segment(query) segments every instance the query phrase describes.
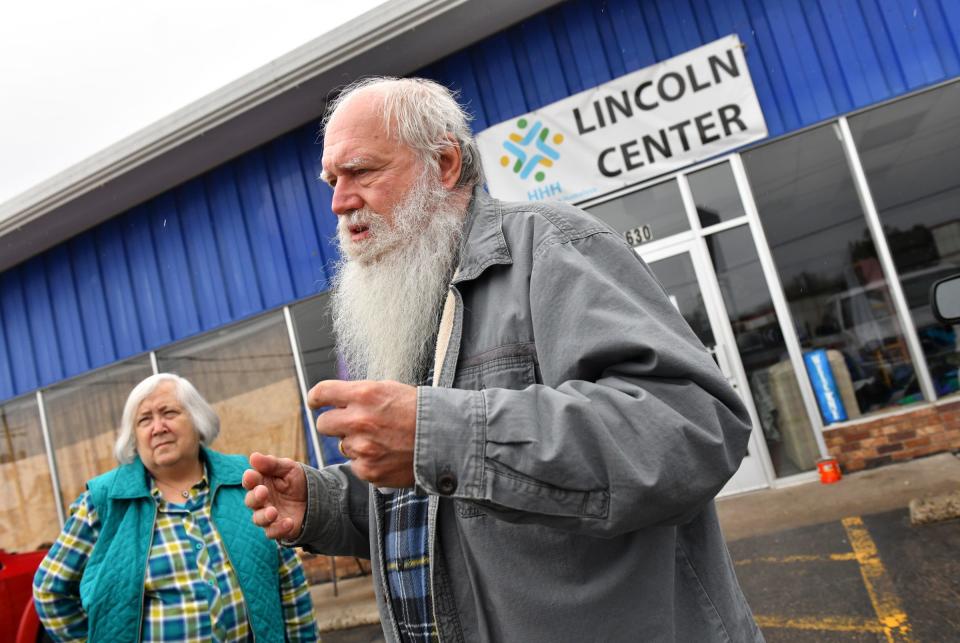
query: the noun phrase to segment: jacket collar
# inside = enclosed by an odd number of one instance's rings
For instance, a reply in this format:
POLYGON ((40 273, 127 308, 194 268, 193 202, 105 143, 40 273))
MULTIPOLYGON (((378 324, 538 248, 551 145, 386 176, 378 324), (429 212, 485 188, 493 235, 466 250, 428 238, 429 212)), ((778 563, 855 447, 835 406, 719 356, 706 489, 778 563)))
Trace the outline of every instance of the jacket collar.
MULTIPOLYGON (((133 461, 118 468, 116 475, 107 496, 112 499, 120 498, 127 499, 146 497, 150 497, 150 485, 148 479, 148 473, 138 455, 133 461)), ((208 479, 212 493, 221 485, 240 485, 242 478, 242 474, 246 467, 238 461, 239 459, 225 457, 217 452, 202 446, 200 456, 206 463, 208 479)))
POLYGON ((488 195, 480 185, 474 189, 465 224, 459 266, 452 283, 458 283, 474 279, 480 275, 490 265, 512 264, 512 258, 502 232, 502 213, 500 202, 488 195))

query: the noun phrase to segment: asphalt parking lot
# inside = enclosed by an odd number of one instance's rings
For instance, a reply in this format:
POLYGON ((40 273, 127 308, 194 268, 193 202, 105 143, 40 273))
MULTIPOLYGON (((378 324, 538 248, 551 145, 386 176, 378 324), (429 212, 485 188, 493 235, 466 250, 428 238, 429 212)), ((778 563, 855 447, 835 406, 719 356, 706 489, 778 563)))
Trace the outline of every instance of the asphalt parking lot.
POLYGON ((729 546, 743 590, 769 643, 789 642, 960 641, 960 521, 911 527, 909 513, 904 509, 865 516, 851 516, 843 519, 730 542, 729 546))
POLYGON ((836 484, 809 483, 793 487, 766 490, 719 500, 718 511, 740 582, 768 642, 897 641, 927 642, 960 641, 960 520, 912 526, 908 506, 912 500, 955 494, 960 490, 960 458, 947 453, 848 475, 836 484))

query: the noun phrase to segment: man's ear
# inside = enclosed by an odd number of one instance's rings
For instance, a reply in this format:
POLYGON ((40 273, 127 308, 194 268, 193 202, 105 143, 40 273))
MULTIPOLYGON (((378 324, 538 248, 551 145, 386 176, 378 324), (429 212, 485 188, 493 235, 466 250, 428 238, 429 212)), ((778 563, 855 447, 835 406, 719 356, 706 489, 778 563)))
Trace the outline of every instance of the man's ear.
POLYGON ((462 155, 460 145, 453 136, 447 136, 451 143, 449 146, 443 148, 439 154, 438 159, 439 177, 442 185, 451 191, 456 185, 460 177, 462 168, 462 155))

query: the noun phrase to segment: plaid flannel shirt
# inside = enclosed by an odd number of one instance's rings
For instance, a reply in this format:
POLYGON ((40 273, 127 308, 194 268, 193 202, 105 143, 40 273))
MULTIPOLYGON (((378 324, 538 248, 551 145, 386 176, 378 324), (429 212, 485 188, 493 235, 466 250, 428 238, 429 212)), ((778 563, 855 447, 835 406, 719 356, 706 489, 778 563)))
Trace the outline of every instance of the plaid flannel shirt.
MULTIPOLYGON (((158 510, 146 571, 141 641, 244 641, 252 638, 241 589, 232 566, 227 559, 222 541, 211 519, 211 497, 206 476, 190 490, 183 504, 168 503, 151 482, 151 493, 157 502, 158 510)), ((85 491, 71 506, 70 517, 50 552, 41 564, 34 582, 35 605, 41 621, 52 638, 57 641, 84 640, 87 635, 87 619, 79 600, 80 579, 101 527, 96 509, 90 502, 90 493, 85 491)), ((314 641, 318 639, 309 589, 296 550, 279 547, 277 560, 284 621, 287 641, 314 641)))
POLYGON ((403 642, 439 641, 432 609, 430 586, 430 566, 428 546, 428 495, 416 495, 415 489, 401 489, 389 494, 379 494, 383 500, 384 550, 386 575, 394 617, 403 642))
MULTIPOLYGON (((390 494, 377 492, 381 500, 382 520, 384 527, 384 561, 389 595, 396 623, 402 640, 412 642, 427 642, 439 640, 432 605, 430 573, 428 520, 428 495, 418 495, 414 489, 399 489, 390 494)), ((422 380, 423 385, 430 386, 433 378, 431 367, 422 380)))

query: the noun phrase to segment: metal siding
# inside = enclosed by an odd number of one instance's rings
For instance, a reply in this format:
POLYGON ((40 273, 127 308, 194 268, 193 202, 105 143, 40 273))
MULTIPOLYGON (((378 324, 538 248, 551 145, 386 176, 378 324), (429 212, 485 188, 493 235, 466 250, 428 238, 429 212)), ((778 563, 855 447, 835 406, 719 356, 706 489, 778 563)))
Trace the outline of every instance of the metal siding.
POLYGON ((41 382, 56 381, 64 377, 59 347, 60 340, 55 323, 49 289, 47 283, 43 255, 39 255, 22 264, 22 276, 29 323, 29 330, 32 338, 38 376, 41 382))
POLYGON ((691 4, 693 12, 694 18, 697 22, 704 41, 709 42, 717 39, 729 33, 718 30, 717 24, 714 20, 711 4, 709 0, 691 0, 691 4))
POLYGON ((293 288, 281 231, 275 212, 262 151, 258 149, 247 154, 237 160, 237 171, 241 201, 250 236, 250 240, 265 307, 270 308, 293 300, 293 288))
POLYGON ((492 124, 508 119, 514 115, 528 111, 522 87, 523 81, 520 77, 506 34, 500 34, 486 42, 474 52, 473 62, 488 121, 492 124))
POLYGON ((765 114, 770 109, 775 109, 779 112, 784 128, 790 130, 800 128, 803 124, 794 99, 793 89, 789 83, 790 76, 783 61, 775 36, 770 27, 764 4, 758 0, 746 0, 745 4, 753 31, 757 39, 758 50, 762 53, 763 66, 769 81, 773 96, 767 98, 766 104, 761 100, 761 106, 765 114))
MULTIPOLYGON (((586 89, 608 81, 613 77, 605 56, 603 45, 598 28, 591 9, 591 3, 582 1, 561 5, 559 9, 564 18, 563 27, 570 44, 572 57, 567 60, 568 65, 571 61, 576 68, 581 83, 581 89, 586 89)), ((565 69, 569 74, 570 68, 565 69)))
POLYGON ((658 8, 661 20, 668 27, 665 31, 670 49, 670 55, 674 56, 696 48, 707 42, 702 36, 689 3, 681 0, 656 0, 655 4, 658 8))
MULTIPOLYGON (((960 75, 960 52, 957 29, 951 32, 951 19, 947 12, 947 7, 942 6, 935 0, 927 0, 919 3, 924 13, 926 27, 930 30, 935 52, 939 57, 946 76, 953 76, 960 75)), ((960 20, 960 2, 950 2, 950 8, 955 14, 955 19, 960 20)), ((955 26, 960 26, 957 22, 953 22, 955 26)))
POLYGON ((879 64, 874 71, 865 66, 864 71, 869 75, 872 70, 875 75, 871 80, 871 86, 875 87, 874 100, 891 92, 899 94, 908 90, 904 76, 904 72, 893 45, 877 3, 873 0, 860 0, 860 8, 862 12, 858 12, 856 3, 834 0, 841 5, 845 21, 852 27, 858 29, 854 44, 867 53, 874 49, 879 64), (859 25, 862 20, 865 27, 859 25))
POLYGON ((135 303, 136 297, 131 281, 131 276, 122 237, 123 216, 105 222, 95 229, 94 233, 102 278, 105 288, 107 307, 118 360, 143 351, 144 345, 135 303))
POLYGON ((142 333, 148 347, 170 342, 172 338, 168 316, 168 305, 165 295, 165 290, 157 287, 161 282, 157 261, 156 252, 150 229, 150 222, 146 206, 139 206, 124 216, 123 236, 128 258, 132 289, 136 294, 134 302, 138 312, 142 333))
POLYGON ((68 244, 70 251, 71 265, 78 294, 83 331, 90 361, 90 367, 94 368, 115 361, 117 357, 105 294, 105 287, 100 271, 93 232, 87 232, 70 240, 68 244))
MULTIPOLYGON (((8 399, 57 380, 275 307, 328 288, 338 255, 329 188, 317 180, 321 152, 316 121, 254 150, 89 231, 0 276, 0 399, 8 399)), ((737 33, 772 137, 960 74, 960 2, 951 0, 662 0, 572 0, 431 64, 419 72, 459 91, 478 131, 732 33, 737 33)))
POLYGON ((232 320, 225 292, 222 286, 224 279, 221 267, 216 235, 211 224, 202 179, 198 178, 188 182, 177 189, 177 208, 187 227, 184 237, 192 281, 195 291, 201 329, 208 330, 225 324, 232 320))
POLYGON ((947 56, 952 56, 954 63, 954 69, 960 66, 960 2, 956 2, 951 0, 928 0, 925 4, 932 7, 936 5, 944 19, 944 27, 949 39, 948 46, 949 52, 947 56))
MULTIPOLYGON (((590 52, 583 47, 584 35, 571 25, 571 16, 575 3, 568 3, 561 6, 548 14, 548 23, 550 27, 549 37, 554 41, 560 63, 560 70, 567 79, 566 83, 570 94, 577 93, 595 86, 595 76, 591 71, 590 52)), ((535 109, 539 105, 530 105, 529 109, 535 109)))
MULTIPOLYGON (((821 8, 816 0, 802 0, 803 14, 808 24, 813 45, 817 53, 817 58, 822 66, 822 72, 828 87, 828 91, 834 101, 833 107, 836 111, 845 112, 852 110, 854 106, 852 91, 848 86, 838 59, 837 50, 835 44, 830 37, 826 20, 821 8)), ((855 82, 861 76, 855 75, 851 80, 855 82)))
MULTIPOLYGON (((176 198, 174 192, 169 192, 155 198, 147 204, 153 241, 156 247, 161 285, 170 315, 171 332, 174 339, 181 339, 201 331, 201 326, 194 288, 193 275, 188 259, 176 198)), ((156 348, 157 344, 150 341, 149 348, 156 348)))
POLYGON ((30 326, 23 294, 23 286, 21 280, 21 268, 18 267, 4 272, 0 277, 0 307, 5 325, 9 362, 14 388, 17 394, 36 388, 39 383, 36 366, 37 359, 30 332, 30 326))
MULTIPOLYGON (((16 395, 17 389, 15 385, 11 368, 12 359, 8 348, 8 344, 6 334, 6 326, 3 313, 2 299, 0 301, 0 400, 5 400, 16 395)), ((2 286, 2 280, 0 280, 0 286, 2 286)))
POLYGON ((56 302, 55 313, 55 321, 59 346, 63 361, 64 375, 69 376, 81 373, 91 368, 90 358, 87 351, 79 300, 68 246, 64 244, 55 248, 44 257, 45 267, 52 301, 56 302))
POLYGON ((774 31, 782 48, 790 51, 790 62, 787 68, 792 70, 796 77, 791 83, 797 96, 801 114, 806 118, 821 120, 839 112, 838 107, 824 72, 824 64, 819 55, 809 55, 817 51, 806 13, 800 2, 784 3, 783 10, 779 15, 773 14, 774 31), (785 43, 790 43, 790 47, 784 47, 785 43))
POLYGON ((528 104, 548 104, 565 98, 570 92, 566 79, 562 71, 561 63, 556 45, 549 37, 549 22, 545 16, 541 15, 510 32, 509 40, 516 55, 518 69, 521 78, 525 80, 522 87, 528 104))
POLYGON ((267 155, 269 173, 279 220, 284 236, 288 262, 294 285, 296 298, 300 298, 326 291, 327 279, 324 270, 324 259, 319 245, 312 211, 304 180, 304 173, 299 161, 299 152, 288 134, 274 141, 268 147, 267 155))
POLYGON ((890 2, 880 2, 879 7, 895 51, 896 56, 902 67, 909 89, 921 87, 942 76, 942 70, 935 56, 931 58, 925 39, 920 36, 919 7, 913 2, 909 8, 890 2))
POLYGON ((227 164, 209 173, 204 183, 208 198, 211 218, 221 250, 225 289, 232 317, 237 318, 254 314, 264 309, 254 265, 254 260, 237 189, 237 180, 232 164, 227 164))
POLYGON ((631 68, 625 63, 623 53, 619 45, 616 31, 605 6, 600 6, 597 11, 596 18, 597 28, 603 49, 604 57, 611 77, 617 77, 630 72, 631 68))

